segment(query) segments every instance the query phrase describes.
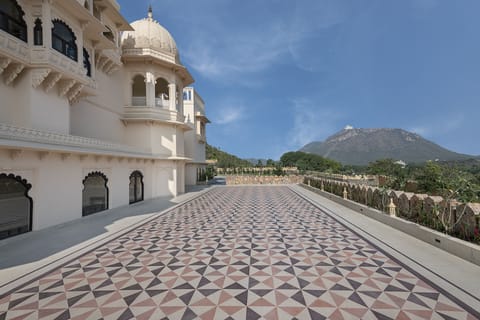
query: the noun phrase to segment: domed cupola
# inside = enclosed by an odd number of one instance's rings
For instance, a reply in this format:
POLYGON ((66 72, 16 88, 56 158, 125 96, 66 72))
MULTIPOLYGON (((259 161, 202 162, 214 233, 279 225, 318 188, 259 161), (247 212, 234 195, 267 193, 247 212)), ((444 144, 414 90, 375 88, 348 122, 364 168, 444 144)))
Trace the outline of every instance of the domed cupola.
MULTIPOLYGON (((152 9, 150 5, 147 17, 136 21, 130 24, 135 31, 127 31, 123 33, 121 39, 122 48, 124 51, 129 51, 130 54, 133 53, 131 49, 150 49, 160 54, 153 54, 158 58, 176 64, 180 64, 179 55, 175 41, 169 32, 155 20, 153 18, 152 9)), ((144 50, 140 50, 139 54, 145 55, 144 50)))

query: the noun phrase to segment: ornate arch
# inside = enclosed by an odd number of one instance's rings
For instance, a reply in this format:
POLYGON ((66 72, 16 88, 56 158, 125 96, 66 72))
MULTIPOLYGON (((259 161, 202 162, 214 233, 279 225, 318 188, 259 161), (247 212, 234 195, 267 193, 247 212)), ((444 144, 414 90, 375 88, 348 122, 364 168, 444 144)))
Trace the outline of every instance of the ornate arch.
POLYGON ((144 199, 144 185, 143 178, 144 176, 142 172, 138 170, 134 170, 130 175, 129 180, 129 203, 131 204, 145 200, 144 199))
POLYGON ((93 171, 88 174, 82 181, 83 186, 82 195, 82 216, 90 215, 91 214, 108 209, 109 201, 109 195, 108 180, 107 176, 103 173, 99 171, 93 171), (86 183, 89 179, 99 177, 103 179, 103 190, 91 190, 87 189, 86 183), (100 191, 102 193, 95 193, 100 191))
POLYGON ((22 8, 16 0, 4 0, 0 2, 0 29, 1 29, 27 43, 27 25, 24 19, 25 14, 22 8))
POLYGON ((69 25, 63 21, 59 19, 55 19, 51 21, 53 25, 52 30, 52 48, 63 54, 73 60, 78 62, 78 52, 76 42, 77 39, 75 33, 69 25))
MULTIPOLYGON (((10 180, 20 184, 23 188, 23 195, 28 202, 28 208, 26 213, 27 217, 26 216, 27 225, 21 223, 22 218, 14 214, 12 218, 10 229, 0 230, 0 239, 31 231, 33 224, 33 199, 27 194, 33 186, 20 176, 17 176, 13 174, 0 173, 0 196, 3 194, 8 194, 8 190, 2 190, 3 186, 1 183, 2 180, 10 180)), ((0 214, 2 214, 2 210, 0 210, 0 214)))

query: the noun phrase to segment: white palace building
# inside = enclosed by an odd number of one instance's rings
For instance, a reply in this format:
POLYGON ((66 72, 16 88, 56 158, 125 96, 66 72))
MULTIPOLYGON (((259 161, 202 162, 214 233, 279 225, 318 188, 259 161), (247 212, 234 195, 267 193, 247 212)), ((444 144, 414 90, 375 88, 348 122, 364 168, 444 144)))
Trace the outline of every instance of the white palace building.
POLYGON ((119 6, 115 0, 0 0, 0 239, 62 223, 101 211, 161 196, 173 196, 185 192, 185 186, 195 184, 205 169, 205 126, 209 121, 205 114, 204 101, 190 85, 194 82, 190 72, 181 64, 174 38, 153 18, 151 8, 147 17, 129 24, 119 12, 119 6))

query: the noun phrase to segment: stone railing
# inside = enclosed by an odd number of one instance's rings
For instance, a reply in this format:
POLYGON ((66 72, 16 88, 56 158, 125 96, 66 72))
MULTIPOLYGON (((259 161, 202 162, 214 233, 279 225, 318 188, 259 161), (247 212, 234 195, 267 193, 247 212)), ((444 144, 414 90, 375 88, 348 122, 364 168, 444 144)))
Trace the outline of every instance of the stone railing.
POLYGON ((263 184, 297 184, 303 182, 303 176, 294 175, 278 176, 272 176, 250 175, 226 175, 226 181, 227 185, 240 185, 263 184))
POLYGON ((310 176, 306 176, 303 183, 311 187, 339 196, 346 200, 350 200, 390 214, 391 216, 395 216, 421 224, 434 229, 440 230, 445 227, 443 224, 454 226, 453 232, 466 239, 473 239, 478 231, 478 227, 480 220, 480 203, 473 203, 461 204, 455 201, 447 201, 441 197, 386 189, 333 180, 310 176), (443 214, 443 223, 441 220, 443 214))

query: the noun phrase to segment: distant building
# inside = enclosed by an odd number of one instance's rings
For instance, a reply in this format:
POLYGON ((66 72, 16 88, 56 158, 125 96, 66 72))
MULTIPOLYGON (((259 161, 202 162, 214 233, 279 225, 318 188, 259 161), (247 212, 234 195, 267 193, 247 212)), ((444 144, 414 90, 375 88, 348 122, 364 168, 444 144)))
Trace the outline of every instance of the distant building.
POLYGON ((119 6, 115 0, 64 0, 58 1, 0 0, 0 131, 0 239, 65 222, 101 211, 160 196, 172 196, 185 192, 185 184, 195 184, 200 173, 205 167, 205 126, 208 122, 203 101, 191 86, 194 81, 188 70, 181 63, 178 50, 173 37, 154 19, 150 8, 147 17, 129 24, 119 12, 119 6))

